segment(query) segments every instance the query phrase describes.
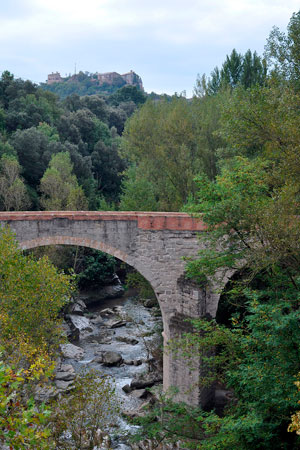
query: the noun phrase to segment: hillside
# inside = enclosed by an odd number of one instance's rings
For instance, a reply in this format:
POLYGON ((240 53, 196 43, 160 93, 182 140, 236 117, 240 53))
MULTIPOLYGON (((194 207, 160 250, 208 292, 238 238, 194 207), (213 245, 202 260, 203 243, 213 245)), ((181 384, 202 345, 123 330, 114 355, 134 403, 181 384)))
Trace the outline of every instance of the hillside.
POLYGON ((125 86, 134 86, 143 91, 143 85, 141 77, 131 70, 130 72, 121 75, 116 72, 100 73, 79 72, 78 74, 71 75, 67 77, 61 77, 60 72, 49 74, 46 83, 41 83, 40 87, 51 92, 56 93, 59 97, 63 99, 72 94, 77 94, 80 96, 97 94, 108 95, 112 94, 122 87, 125 86))

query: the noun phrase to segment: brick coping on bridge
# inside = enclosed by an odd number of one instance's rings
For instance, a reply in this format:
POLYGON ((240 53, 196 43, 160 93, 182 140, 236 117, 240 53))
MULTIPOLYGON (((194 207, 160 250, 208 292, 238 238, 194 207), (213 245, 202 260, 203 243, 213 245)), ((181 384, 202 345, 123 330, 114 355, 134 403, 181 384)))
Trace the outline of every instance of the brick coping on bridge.
POLYGON ((137 221, 138 228, 146 230, 167 230, 190 231, 204 231, 206 228, 202 220, 192 217, 186 213, 174 212, 151 212, 103 211, 30 211, 22 211, 20 212, 0 212, 0 221, 18 221, 22 220, 31 221, 49 220, 56 219, 66 219, 74 221, 109 221, 113 220, 122 221, 137 221))

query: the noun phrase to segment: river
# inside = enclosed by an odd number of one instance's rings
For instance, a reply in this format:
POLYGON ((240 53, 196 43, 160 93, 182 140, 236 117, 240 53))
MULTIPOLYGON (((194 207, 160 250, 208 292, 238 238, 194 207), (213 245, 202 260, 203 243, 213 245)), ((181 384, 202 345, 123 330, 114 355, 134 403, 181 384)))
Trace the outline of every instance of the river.
MULTIPOLYGON (((84 355, 82 360, 69 359, 65 362, 71 363, 77 373, 87 370, 93 369, 101 374, 105 373, 110 377, 115 386, 117 399, 121 402, 122 411, 135 411, 146 401, 131 394, 126 394, 122 388, 126 385, 130 385, 131 381, 142 374, 148 372, 149 368, 147 361, 151 356, 149 352, 151 346, 159 345, 162 323, 159 307, 146 308, 137 297, 128 292, 122 297, 98 302, 90 305, 84 315, 89 318, 93 326, 93 331, 82 333, 80 339, 76 344, 83 349, 84 355), (98 362, 100 352, 115 352, 121 355, 123 360, 120 365, 109 367, 98 362)), ((123 450, 131 448, 122 436, 134 428, 120 414, 117 425, 113 431, 114 438, 112 442, 112 448, 123 450)), ((82 300, 87 300, 85 295, 82 300)))

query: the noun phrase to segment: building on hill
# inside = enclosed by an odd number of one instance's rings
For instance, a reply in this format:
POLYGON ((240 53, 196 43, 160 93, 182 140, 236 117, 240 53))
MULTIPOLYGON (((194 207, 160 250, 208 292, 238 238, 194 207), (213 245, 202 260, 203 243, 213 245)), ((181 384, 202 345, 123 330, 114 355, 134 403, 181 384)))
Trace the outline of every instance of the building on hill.
POLYGON ((53 73, 52 71, 52 73, 48 75, 47 82, 48 86, 50 84, 62 82, 63 80, 63 79, 60 74, 59 72, 53 73))
POLYGON ((138 87, 143 91, 144 90, 142 81, 141 77, 134 72, 135 71, 130 70, 130 72, 126 73, 121 75, 127 84, 134 85, 138 87))
POLYGON ((80 82, 84 79, 88 77, 92 83, 96 83, 100 86, 107 84, 112 86, 121 87, 125 85, 131 85, 135 86, 144 91, 143 85, 141 77, 132 70, 130 72, 120 75, 119 73, 115 72, 100 73, 92 74, 80 72, 71 76, 64 78, 62 78, 59 72, 52 73, 48 75, 47 84, 50 85, 55 83, 70 82, 80 82))
POLYGON ((105 83, 110 84, 114 84, 119 81, 122 80, 122 76, 116 72, 106 72, 108 73, 103 73, 99 74, 98 72, 98 78, 99 84, 103 84, 105 83))

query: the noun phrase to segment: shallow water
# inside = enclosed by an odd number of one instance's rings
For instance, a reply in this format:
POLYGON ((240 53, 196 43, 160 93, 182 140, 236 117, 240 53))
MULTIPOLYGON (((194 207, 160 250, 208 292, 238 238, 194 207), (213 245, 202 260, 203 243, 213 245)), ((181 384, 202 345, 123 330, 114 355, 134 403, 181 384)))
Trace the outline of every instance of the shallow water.
MULTIPOLYGON (((68 360, 73 366, 77 372, 93 369, 101 374, 105 374, 111 377, 115 386, 117 398, 122 403, 121 410, 133 410, 140 406, 146 400, 136 398, 125 393, 122 388, 125 384, 130 384, 134 376, 148 371, 148 364, 145 362, 138 366, 123 364, 119 366, 108 367, 92 361, 98 356, 96 351, 113 351, 121 354, 123 359, 128 360, 148 359, 150 355, 147 349, 147 343, 154 339, 156 334, 161 331, 161 317, 155 317, 153 313, 154 309, 145 308, 136 298, 129 294, 129 295, 111 300, 105 300, 95 304, 90 305, 88 315, 94 317, 99 315, 105 308, 121 307, 121 312, 120 317, 113 315, 114 320, 120 318, 126 321, 126 326, 113 329, 109 329, 105 324, 112 319, 112 316, 103 317, 103 322, 94 325, 94 331, 89 333, 76 344, 84 350, 84 358, 80 361, 72 360, 68 360), (118 337, 136 338, 139 342, 134 345, 118 341, 118 337)), ((118 430, 114 428, 114 434, 121 434, 128 431, 132 431, 134 427, 130 425, 120 416, 118 423, 118 430)), ((113 442, 113 448, 124 450, 131 448, 118 439, 113 442)))

